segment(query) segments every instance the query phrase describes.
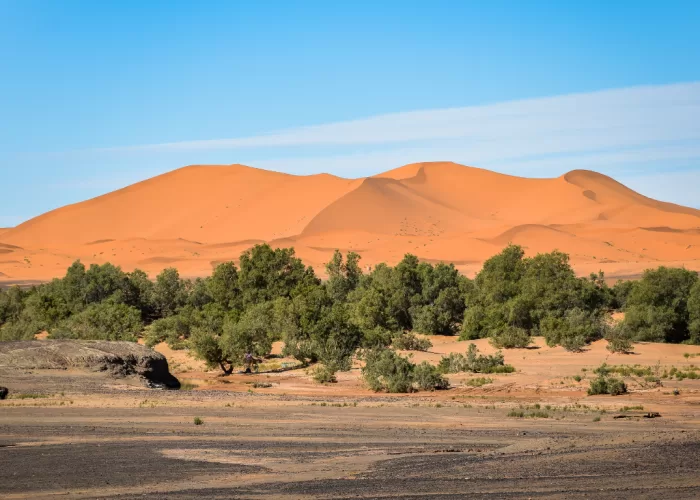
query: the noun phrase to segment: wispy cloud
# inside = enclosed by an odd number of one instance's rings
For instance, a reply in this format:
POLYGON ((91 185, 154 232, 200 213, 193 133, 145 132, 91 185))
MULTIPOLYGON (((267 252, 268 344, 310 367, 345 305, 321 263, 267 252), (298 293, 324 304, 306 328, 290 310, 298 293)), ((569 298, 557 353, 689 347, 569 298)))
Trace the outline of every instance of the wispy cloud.
POLYGON ((226 150, 320 146, 362 146, 425 142, 460 141, 463 147, 499 151, 512 157, 563 152, 576 152, 636 146, 640 144, 700 140, 700 82, 679 84, 634 87, 586 93, 514 101, 478 106, 387 114, 363 119, 303 127, 257 136, 224 139, 189 141, 107 148, 100 151, 140 151, 163 152, 199 150, 226 150))

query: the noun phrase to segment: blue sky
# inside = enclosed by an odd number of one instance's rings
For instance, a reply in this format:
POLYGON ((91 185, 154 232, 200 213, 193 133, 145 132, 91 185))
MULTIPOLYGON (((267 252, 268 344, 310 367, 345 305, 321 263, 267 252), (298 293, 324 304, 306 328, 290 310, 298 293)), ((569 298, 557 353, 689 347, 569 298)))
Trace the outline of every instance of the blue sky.
POLYGON ((298 1, 179 2, 175 1, 121 2, 0 0, 0 227, 13 225, 58 206, 86 199, 172 169, 192 163, 239 163, 298 174, 328 172, 347 177, 361 177, 415 161, 450 160, 523 176, 556 176, 578 167, 607 173, 649 196, 700 208, 700 2, 591 1, 583 2, 535 1, 326 2, 298 1))

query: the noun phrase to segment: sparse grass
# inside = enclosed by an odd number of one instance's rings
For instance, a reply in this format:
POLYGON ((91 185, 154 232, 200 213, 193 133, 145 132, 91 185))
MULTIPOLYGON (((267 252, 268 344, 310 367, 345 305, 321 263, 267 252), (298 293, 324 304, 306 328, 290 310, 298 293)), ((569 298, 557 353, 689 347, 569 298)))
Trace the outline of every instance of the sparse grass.
POLYGON ((620 409, 621 412, 624 412, 638 410, 644 410, 644 408, 642 405, 638 405, 636 406, 625 406, 620 409))
POLYGON ((700 357, 700 353, 690 353, 686 352, 685 354, 684 352, 684 357, 687 359, 698 357, 700 357))
POLYGON ((594 417, 592 421, 595 422, 600 422, 601 420, 601 416, 597 416, 595 417, 594 417))
POLYGON ((17 399, 21 400, 28 399, 44 399, 49 398, 49 396, 44 394, 26 393, 12 393, 6 398, 9 399, 17 399))
POLYGON ((526 411, 513 409, 507 415, 508 417, 519 418, 550 418, 549 413, 540 410, 536 410, 529 413, 524 412, 526 411))
POLYGON ((194 417, 193 423, 195 424, 193 425, 199 426, 204 424, 204 421, 199 417, 194 417))
POLYGON ((199 386, 193 383, 187 382, 182 382, 180 388, 181 391, 190 391, 195 389, 199 387, 199 386))

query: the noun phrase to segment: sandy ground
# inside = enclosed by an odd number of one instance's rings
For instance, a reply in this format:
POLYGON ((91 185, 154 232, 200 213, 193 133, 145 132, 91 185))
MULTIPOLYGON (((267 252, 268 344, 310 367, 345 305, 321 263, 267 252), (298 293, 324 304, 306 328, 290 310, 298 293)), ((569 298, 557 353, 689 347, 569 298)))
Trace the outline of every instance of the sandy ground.
MULTIPOLYGON (((301 369, 224 377, 206 369, 184 351, 172 351, 162 344, 157 349, 167 355, 174 372, 191 390, 173 391, 146 390, 132 379, 110 379, 99 373, 39 370, 19 373, 0 370, 0 383, 9 386, 14 397, 0 402, 0 498, 194 498, 521 498, 698 498, 700 491, 700 380, 664 381, 662 387, 644 387, 629 377, 630 394, 615 397, 585 395, 592 368, 602 363, 685 368, 700 361, 700 347, 637 343, 634 355, 608 355, 603 341, 578 355, 545 346, 538 338, 535 348, 506 351, 506 361, 518 369, 513 375, 488 375, 495 381, 478 388, 464 384, 476 375, 451 376, 452 390, 404 395, 375 394, 362 387, 357 368, 341 375, 338 384, 318 385, 301 369), (547 418, 508 417, 510 411, 543 412, 547 418), (272 383, 270 388, 254 388, 253 382, 272 383), (649 412, 660 412, 661 418, 643 418, 649 412), (204 422, 195 426, 195 416, 204 422)), ((431 337, 435 345, 430 353, 413 353, 414 360, 437 360, 444 353, 466 350, 466 343, 447 337, 431 337)), ((291 360, 272 358, 262 368, 270 371, 291 360)), ((481 352, 491 352, 489 344, 478 341, 481 352)))
POLYGON ((265 171, 240 165, 186 167, 97 198, 49 212, 12 229, 0 230, 0 283, 30 283, 62 276, 73 261, 80 258, 86 264, 111 262, 129 270, 139 267, 153 276, 166 267, 177 267, 183 276, 207 276, 218 262, 237 260, 242 251, 264 241, 279 247, 293 246, 301 258, 323 276, 323 267, 335 249, 360 252, 363 267, 385 262, 395 265, 408 251, 425 260, 454 262, 469 277, 479 270, 483 262, 510 242, 523 245, 529 255, 558 249, 570 254, 573 266, 581 276, 602 270, 611 279, 637 277, 646 268, 668 265, 700 270, 700 211, 651 200, 602 175, 587 171, 574 171, 553 179, 524 179, 450 163, 423 163, 404 166, 372 178, 344 179, 329 175, 297 176, 265 171))

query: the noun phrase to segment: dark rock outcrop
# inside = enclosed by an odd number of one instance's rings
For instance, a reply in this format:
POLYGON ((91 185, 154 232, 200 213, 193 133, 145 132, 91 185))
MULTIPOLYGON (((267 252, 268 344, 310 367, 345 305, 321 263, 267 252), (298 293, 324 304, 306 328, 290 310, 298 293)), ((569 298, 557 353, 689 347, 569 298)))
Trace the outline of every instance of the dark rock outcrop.
POLYGON ((131 342, 117 341, 48 340, 37 340, 35 341, 22 341, 0 342, 0 367, 20 369, 58 369, 79 368, 106 372, 115 377, 137 376, 141 378, 145 385, 152 388, 175 389, 180 388, 180 383, 169 371, 167 359, 161 354, 145 346, 131 342))

